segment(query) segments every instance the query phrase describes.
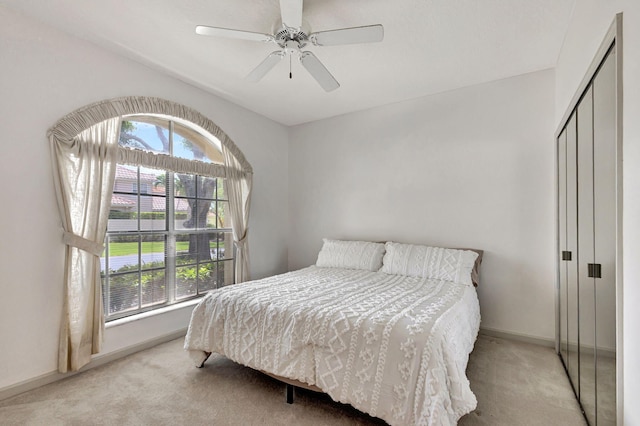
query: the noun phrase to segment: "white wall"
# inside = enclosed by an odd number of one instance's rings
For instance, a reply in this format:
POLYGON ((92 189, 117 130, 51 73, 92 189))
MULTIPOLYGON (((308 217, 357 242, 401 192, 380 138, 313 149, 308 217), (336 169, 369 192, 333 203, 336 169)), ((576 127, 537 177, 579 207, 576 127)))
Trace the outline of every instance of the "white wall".
MULTIPOLYGON (((144 95, 165 98, 194 108, 213 120, 234 140, 254 168, 254 188, 250 229, 250 244, 253 276, 258 278, 287 270, 288 174, 287 147, 288 131, 284 126, 137 63, 122 58, 86 42, 70 37, 10 11, 0 5, 0 180, 3 184, 0 218, 0 390, 55 370, 57 365, 57 342, 61 314, 64 246, 61 242, 61 231, 53 189, 50 153, 45 131, 60 118, 77 108, 99 100, 128 95, 144 95)), ((190 308, 177 312, 107 329, 104 354, 185 328, 190 314, 190 308)))
MULTIPOLYGON (((0 389, 56 370, 57 333, 61 316, 63 247, 53 190, 46 129, 67 112, 97 100, 126 95, 158 96, 185 104, 207 115, 230 135, 254 167, 255 177, 251 228, 252 274, 261 277, 313 263, 324 237, 393 240, 455 246, 471 246, 487 250, 479 289, 484 327, 550 339, 554 337, 553 204, 553 133, 616 12, 624 11, 624 183, 624 393, 625 425, 640 424, 640 335, 635 328, 640 321, 640 261, 640 113, 640 23, 640 3, 636 0, 578 0, 555 73, 555 105, 553 72, 545 71, 392 105, 287 129, 251 112, 160 73, 43 26, 0 7, 0 135, 0 181, 4 182, 0 212, 0 389)), ((106 353, 186 327, 189 309, 107 330, 106 353)))
POLYGON ((558 61, 556 72, 556 126, 560 124, 560 120, 586 72, 616 13, 623 12, 623 83, 624 87, 623 102, 623 253, 623 337, 624 407, 624 425, 640 425, 640 359, 640 333, 637 328, 640 323, 640 287, 639 283, 640 271, 640 160, 640 52, 638 45, 640 38, 640 3, 636 0, 615 0, 609 1, 581 0, 576 2, 572 19, 558 61))
POLYGON ((553 144, 554 72, 548 70, 293 127, 290 134, 289 161, 290 213, 289 268, 294 269, 314 263, 324 237, 380 241, 391 240, 454 247, 471 247, 486 250, 478 291, 481 305, 482 327, 551 340, 555 337, 554 289, 554 148, 553 144))

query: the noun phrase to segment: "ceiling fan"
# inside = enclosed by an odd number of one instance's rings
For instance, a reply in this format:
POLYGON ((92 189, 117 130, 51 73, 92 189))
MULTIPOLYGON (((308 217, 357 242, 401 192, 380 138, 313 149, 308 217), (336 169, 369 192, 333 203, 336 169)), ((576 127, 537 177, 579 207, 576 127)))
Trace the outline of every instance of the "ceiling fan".
POLYGON ((316 46, 326 46, 378 42, 382 41, 384 36, 384 29, 380 24, 346 28, 310 33, 303 25, 302 16, 303 0, 280 0, 281 22, 273 34, 267 34, 226 28, 196 25, 196 33, 200 35, 224 37, 228 38, 255 41, 275 43, 281 48, 269 54, 246 78, 251 81, 257 82, 262 78, 285 57, 297 57, 303 66, 327 93, 341 86, 332 75, 312 52, 300 50, 310 43, 316 46))

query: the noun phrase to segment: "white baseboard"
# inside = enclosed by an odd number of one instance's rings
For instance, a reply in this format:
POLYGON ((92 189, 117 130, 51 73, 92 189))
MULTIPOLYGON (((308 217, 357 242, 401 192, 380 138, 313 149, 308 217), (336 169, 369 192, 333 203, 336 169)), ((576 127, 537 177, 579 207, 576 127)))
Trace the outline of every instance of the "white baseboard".
POLYGON ((519 341, 538 345, 547 347, 551 347, 555 348, 555 339, 550 339, 539 337, 518 333, 510 332, 494 329, 481 327, 479 333, 483 335, 511 340, 519 341))
POLYGON ((53 371, 0 389, 0 401, 34 389, 75 375, 138 352, 181 337, 185 336, 187 329, 183 329, 141 342, 135 345, 131 346, 103 355, 97 355, 92 358, 91 362, 83 367, 78 372, 61 373, 53 371))

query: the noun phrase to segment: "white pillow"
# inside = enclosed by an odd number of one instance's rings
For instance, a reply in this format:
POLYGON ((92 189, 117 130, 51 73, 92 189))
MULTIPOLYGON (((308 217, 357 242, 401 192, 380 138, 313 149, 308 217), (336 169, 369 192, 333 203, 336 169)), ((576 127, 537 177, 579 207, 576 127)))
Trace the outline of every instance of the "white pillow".
POLYGON ((382 260, 386 246, 382 243, 378 243, 359 241, 349 241, 333 240, 324 238, 323 241, 323 246, 318 255, 316 266, 323 267, 327 267, 353 269, 360 269, 372 271, 378 271, 382 265, 382 260))
POLYGON ((386 249, 383 260, 383 265, 380 271, 388 274, 414 276, 451 281, 465 284, 472 285, 471 272, 478 254, 474 251, 431 247, 420 245, 405 244, 388 242, 384 245, 386 249))

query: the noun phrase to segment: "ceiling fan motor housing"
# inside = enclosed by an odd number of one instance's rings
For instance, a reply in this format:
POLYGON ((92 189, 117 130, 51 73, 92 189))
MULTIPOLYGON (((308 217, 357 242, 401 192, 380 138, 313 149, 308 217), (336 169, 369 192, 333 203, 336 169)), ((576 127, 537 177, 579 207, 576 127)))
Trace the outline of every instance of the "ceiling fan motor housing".
POLYGON ((293 47, 290 42, 295 42, 298 48, 301 48, 307 45, 309 39, 307 34, 304 29, 300 28, 294 28, 288 27, 283 25, 274 35, 275 40, 278 45, 284 49, 287 49, 293 47))

